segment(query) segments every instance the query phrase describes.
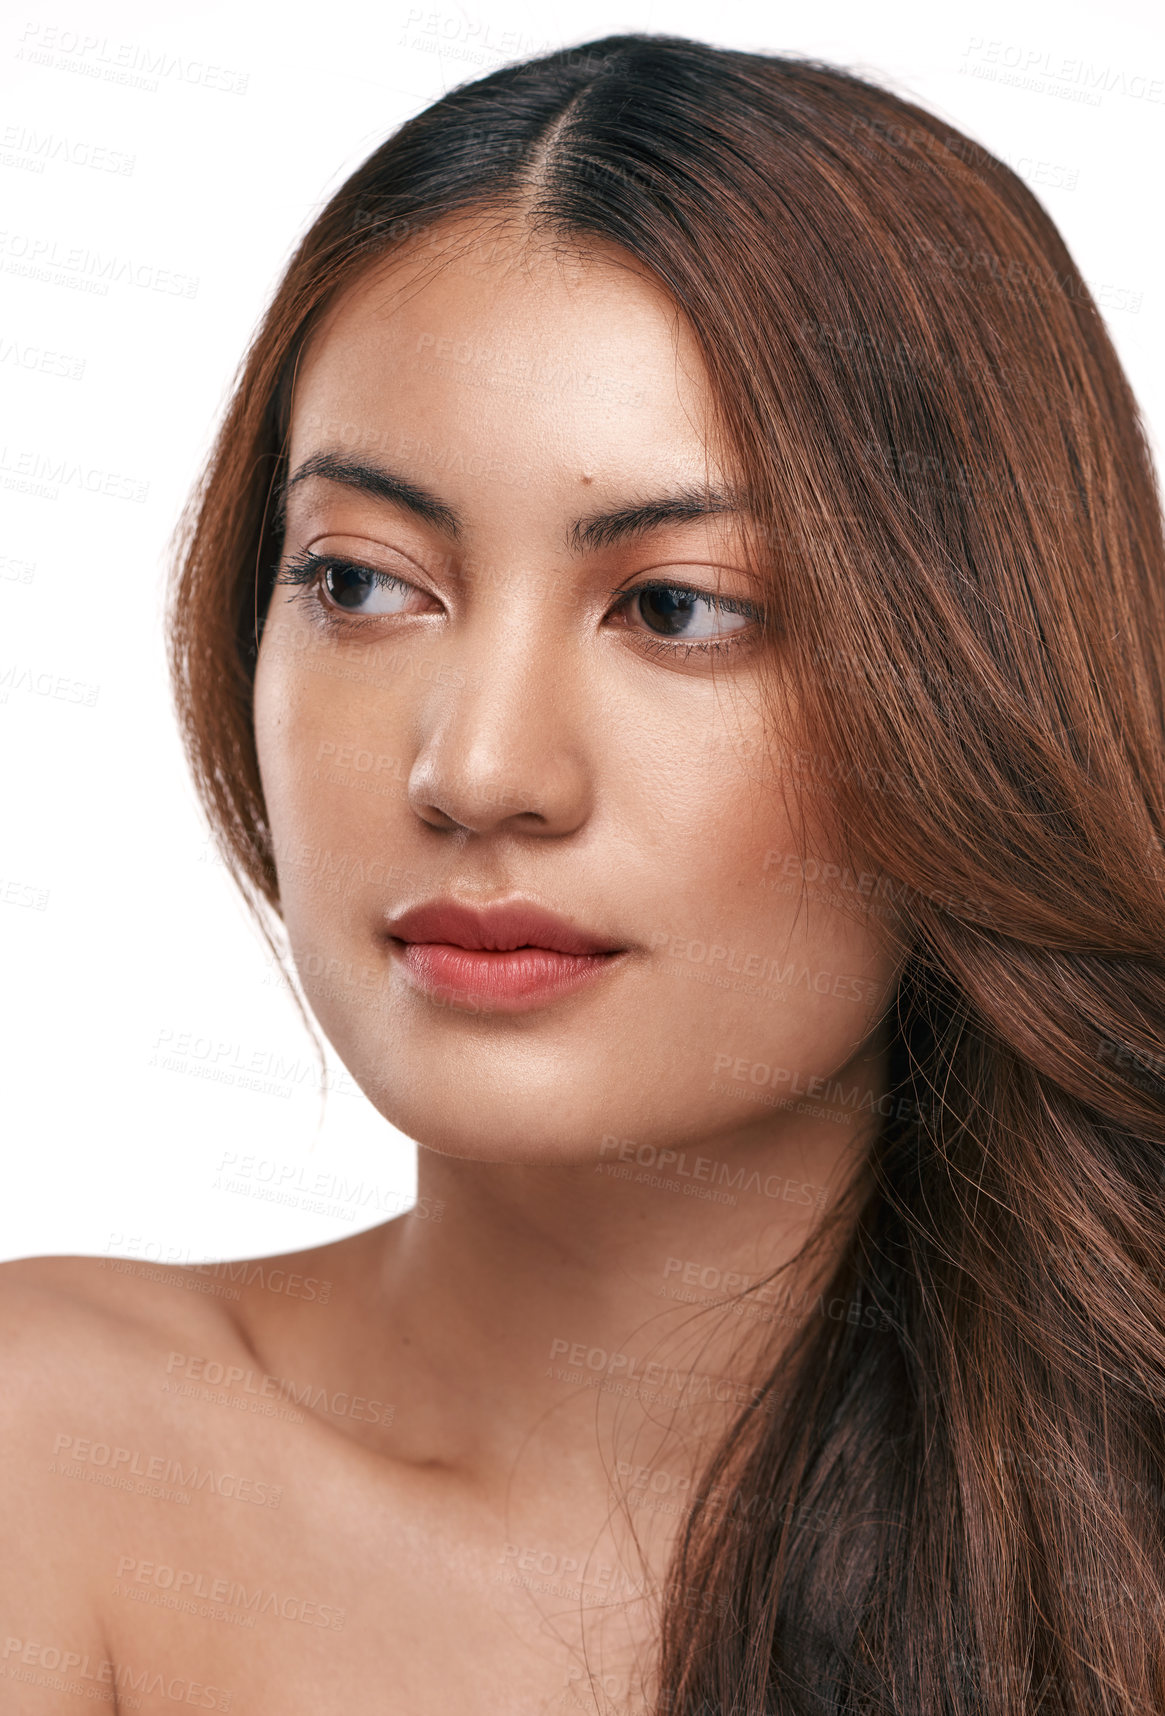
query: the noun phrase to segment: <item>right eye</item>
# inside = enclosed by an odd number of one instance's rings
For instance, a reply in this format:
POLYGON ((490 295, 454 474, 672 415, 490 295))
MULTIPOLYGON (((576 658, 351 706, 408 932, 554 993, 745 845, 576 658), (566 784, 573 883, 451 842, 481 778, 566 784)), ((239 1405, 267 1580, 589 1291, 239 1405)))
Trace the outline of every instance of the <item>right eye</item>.
POLYGON ((280 572, 277 582, 301 587, 304 594, 320 592, 321 603, 364 617, 379 617, 402 612, 409 596, 421 593, 417 587, 394 575, 334 556, 322 556, 306 550, 280 572))
POLYGON ((395 576, 346 562, 332 561, 322 571, 320 582, 330 599, 346 610, 368 615, 380 615, 400 611, 402 600, 414 588, 395 576))

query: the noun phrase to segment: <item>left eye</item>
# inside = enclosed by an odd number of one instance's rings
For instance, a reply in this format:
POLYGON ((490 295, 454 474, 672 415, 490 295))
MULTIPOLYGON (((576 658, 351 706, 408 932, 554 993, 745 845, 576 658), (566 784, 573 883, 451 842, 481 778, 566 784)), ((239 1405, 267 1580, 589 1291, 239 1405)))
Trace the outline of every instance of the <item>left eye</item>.
POLYGON ((748 626, 753 610, 750 604, 712 596, 690 588, 662 585, 639 586, 626 594, 631 606, 638 606, 640 617, 656 630, 656 635, 687 641, 703 641, 741 630, 748 626), (729 624, 716 623, 728 618, 729 624))
POLYGON ((321 582, 329 597, 338 607, 364 615, 380 616, 400 612, 414 587, 389 574, 345 562, 328 562, 322 571, 321 582))

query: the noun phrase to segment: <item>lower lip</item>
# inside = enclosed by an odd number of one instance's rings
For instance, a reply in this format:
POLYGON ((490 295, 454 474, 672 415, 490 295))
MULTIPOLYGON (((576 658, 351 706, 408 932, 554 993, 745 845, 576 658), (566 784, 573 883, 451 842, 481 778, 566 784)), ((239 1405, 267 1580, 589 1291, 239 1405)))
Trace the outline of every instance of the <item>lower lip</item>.
POLYGON ((505 952, 470 950, 452 944, 403 942, 393 937, 392 946, 399 951, 410 977, 417 988, 452 1007, 473 1011, 523 1012, 582 988, 619 960, 621 954, 567 955, 534 946, 505 952))

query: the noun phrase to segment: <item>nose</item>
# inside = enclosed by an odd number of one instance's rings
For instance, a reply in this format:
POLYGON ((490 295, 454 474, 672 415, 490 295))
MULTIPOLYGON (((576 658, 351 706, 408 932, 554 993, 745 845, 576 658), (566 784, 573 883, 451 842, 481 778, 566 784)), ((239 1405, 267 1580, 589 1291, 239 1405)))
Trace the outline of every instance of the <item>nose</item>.
POLYGON ((421 741, 408 778, 407 798, 418 818, 437 831, 464 830, 481 835, 500 832, 548 837, 569 835, 585 822, 592 804, 593 776, 586 735, 594 714, 586 705, 581 674, 569 667, 570 644, 561 632, 551 637, 544 615, 522 628, 489 626, 474 649, 460 648, 443 664, 445 671, 429 682, 419 717, 421 741))

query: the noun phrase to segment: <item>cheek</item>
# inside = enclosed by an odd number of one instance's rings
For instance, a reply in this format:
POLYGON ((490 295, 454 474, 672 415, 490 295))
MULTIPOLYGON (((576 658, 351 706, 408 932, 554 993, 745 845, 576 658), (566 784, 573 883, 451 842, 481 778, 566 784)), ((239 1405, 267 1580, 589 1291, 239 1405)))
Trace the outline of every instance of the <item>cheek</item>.
POLYGON ((255 740, 264 799, 277 850, 306 833, 305 818, 310 813, 312 760, 325 724, 309 677, 302 672, 302 665, 290 661, 284 633, 265 634, 257 668, 254 695, 255 740))
POLYGON ((709 1071, 731 1060, 825 1073, 844 1062, 868 1035, 891 992, 897 953, 879 918, 870 916, 862 899, 802 887, 800 858, 793 826, 770 807, 754 812, 742 801, 734 818, 721 822, 714 837, 691 847, 686 873, 652 931, 661 1007, 674 1016, 687 1013, 689 1042, 698 1043, 709 1071), (783 871, 792 856, 797 876, 783 893, 768 886, 774 863, 783 871))
POLYGON ((304 936, 313 946, 341 911, 349 893, 362 849, 377 841, 376 806, 401 793, 386 758, 367 740, 354 737, 349 707, 359 690, 345 685, 330 661, 286 627, 265 636, 256 674, 254 704, 256 746, 265 803, 274 846, 283 918, 294 948, 304 936), (385 795, 378 800, 365 789, 369 784, 385 795))
POLYGON ((731 1064, 795 1077, 829 1075, 866 1039, 893 990, 899 954, 883 918, 870 912, 865 888, 872 879, 839 864, 813 866, 802 861, 803 840, 818 837, 814 820, 803 818, 787 782, 756 761, 767 756, 761 736, 655 751, 654 764, 623 780, 623 819, 642 858, 640 900, 649 903, 639 922, 652 959, 651 1013, 639 1021, 640 1032, 652 1038, 671 1067, 698 1081, 731 1064))

